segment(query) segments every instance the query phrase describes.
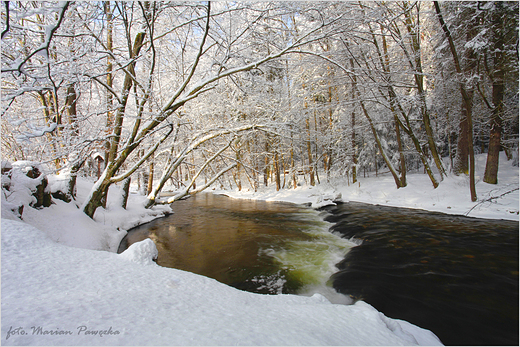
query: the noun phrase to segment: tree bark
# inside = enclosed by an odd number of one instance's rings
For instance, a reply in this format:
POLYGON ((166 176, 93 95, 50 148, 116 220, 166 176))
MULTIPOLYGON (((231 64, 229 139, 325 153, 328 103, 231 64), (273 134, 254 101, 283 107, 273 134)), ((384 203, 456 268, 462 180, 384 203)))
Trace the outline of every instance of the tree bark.
POLYGON ((504 35, 501 31, 501 20, 503 20, 503 4, 499 2, 495 2, 495 7, 492 17, 492 23, 495 29, 494 34, 494 43, 493 47, 494 55, 492 79, 492 96, 493 108, 491 120, 490 140, 484 178, 484 182, 491 184, 498 184, 499 153, 501 148, 502 122, 504 110, 505 74, 505 64, 503 51, 505 43, 504 35))
POLYGON ((122 189, 123 193, 121 202, 121 206, 125 209, 127 208, 127 204, 129 195, 129 191, 131 182, 131 177, 127 177, 123 182, 123 186, 122 189))
POLYGON ((264 163, 265 167, 264 168, 264 184, 267 188, 270 174, 269 163, 269 154, 268 156, 269 150, 269 136, 266 136, 265 143, 264 163))
POLYGON ((67 112, 69 125, 71 126, 71 134, 76 137, 79 136, 79 128, 77 120, 77 94, 75 89, 75 85, 72 83, 67 86, 67 96, 65 101, 65 105, 67 112))
MULTIPOLYGON (((356 131, 355 132, 356 120, 356 115, 355 108, 353 106, 351 116, 351 134, 352 156, 352 163, 353 161, 352 170, 352 182, 355 183, 357 182, 357 167, 358 161, 357 154, 356 131)), ((357 81, 355 75, 352 78, 351 97, 353 101, 356 99, 356 87, 355 85, 357 81)), ((350 62, 352 70, 354 70, 354 62, 351 57, 350 62)))
MULTIPOLYGON (((104 9, 107 20, 107 31, 106 46, 108 52, 113 53, 113 16, 110 1, 104 1, 104 9)), ((106 91, 106 132, 108 136, 112 133, 114 125, 113 102, 113 97, 112 92, 106 91)), ((112 73, 113 67, 112 58, 109 53, 107 56, 107 70, 106 83, 109 88, 113 88, 113 77, 112 73)), ((108 159, 108 154, 110 151, 110 140, 105 141, 105 163, 108 159)))
POLYGON ((152 161, 150 161, 149 166, 148 178, 147 191, 147 195, 151 193, 153 188, 154 172, 154 162, 152 161))
POLYGON ((311 186, 315 186, 315 180, 313 166, 312 148, 311 144, 311 140, 310 125, 309 118, 306 118, 306 127, 308 138, 306 142, 308 159, 308 171, 310 179, 310 184, 311 186))
POLYGON ((492 114, 489 146, 484 177, 484 182, 491 184, 497 184, 498 182, 499 153, 501 148, 502 122, 504 89, 503 79, 503 75, 498 71, 494 74, 493 91, 493 100, 494 108, 492 114))
POLYGON ((276 149, 274 161, 275 178, 276 186, 276 191, 279 191, 281 188, 281 179, 280 172, 279 157, 278 150, 276 149))
MULTIPOLYGON (((475 185, 475 165, 473 143, 473 126, 471 110, 472 110, 472 93, 469 94, 464 84, 460 81, 459 87, 466 112, 466 117, 468 125, 468 145, 470 165, 470 189, 471 201, 476 201, 477 197, 475 185)), ((458 55, 453 40, 451 33, 444 21, 438 1, 434 1, 434 5, 439 21, 449 45, 452 56, 454 60, 456 70, 458 74, 462 74, 463 72, 460 66, 458 55)))
POLYGON ((355 125, 356 117, 355 108, 353 108, 353 110, 351 114, 351 133, 352 155, 352 166, 351 170, 352 174, 352 182, 355 183, 357 182, 357 163, 358 165, 357 151, 356 136, 355 125))

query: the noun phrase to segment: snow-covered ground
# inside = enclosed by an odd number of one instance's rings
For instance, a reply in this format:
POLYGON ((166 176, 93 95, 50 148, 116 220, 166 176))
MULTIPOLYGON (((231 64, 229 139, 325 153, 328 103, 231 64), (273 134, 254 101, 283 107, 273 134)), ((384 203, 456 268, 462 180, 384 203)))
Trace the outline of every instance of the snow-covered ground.
MULTIPOLYGON (((114 253, 120 240, 127 229, 163 215, 169 209, 165 206, 147 210, 142 207, 143 196, 131 194, 127 211, 118 206, 118 187, 111 188, 107 209, 98 209, 93 222, 76 208, 85 198, 92 183, 79 179, 77 204, 57 201, 52 207, 36 210, 25 206, 21 222, 7 208, 17 202, 11 200, 24 194, 2 195, 2 252, 1 257, 2 279, 2 344, 7 345, 416 345, 437 345, 441 342, 430 332, 403 321, 388 318, 364 302, 348 305, 332 304, 318 293, 310 297, 291 295, 262 295, 240 291, 208 278, 179 270, 160 267, 151 261, 158 251, 150 239, 133 245, 120 255, 114 253)), ((338 179, 312 188, 304 187, 276 192, 270 187, 257 192, 227 192, 230 196, 313 204, 317 206, 329 203, 341 193, 342 199, 463 214, 471 210, 470 216, 518 219, 518 190, 496 199, 478 204, 469 202, 469 188, 465 177, 449 177, 434 191, 425 175, 408 175, 408 187, 397 190, 390 176, 361 178, 359 184, 349 186, 338 179)), ((502 158, 498 186, 487 185, 479 181, 476 191, 482 201, 518 188, 518 169, 502 158)), ((484 162, 478 157, 478 175, 483 172, 484 162)))
POLYGON ((318 294, 312 297, 289 295, 267 296, 240 291, 205 277, 174 269, 160 267, 150 260, 157 249, 150 239, 135 244, 122 254, 74 248, 58 244, 49 239, 44 233, 25 223, 11 220, 2 220, 2 345, 391 345, 440 344, 431 332, 416 327, 404 321, 389 319, 366 303, 360 301, 354 305, 334 305, 318 294))
POLYGON ((284 201, 298 203, 311 203, 313 207, 317 207, 329 204, 339 195, 344 202, 353 201, 399 207, 414 208, 451 214, 467 215, 471 217, 499 219, 519 220, 519 174, 518 167, 513 166, 511 161, 507 161, 505 154, 501 152, 497 186, 482 182, 487 158, 485 154, 476 156, 476 180, 477 202, 471 202, 469 184, 469 177, 463 176, 450 175, 442 181, 438 188, 434 189, 427 175, 423 174, 407 174, 407 187, 397 189, 391 174, 380 175, 376 178, 373 172, 368 178, 359 177, 356 184, 348 183, 347 178, 332 178, 328 184, 323 177, 321 184, 314 187, 302 186, 295 189, 284 189, 277 192, 273 186, 263 187, 256 193, 249 191, 219 191, 231 197, 258 199, 270 201, 284 201))

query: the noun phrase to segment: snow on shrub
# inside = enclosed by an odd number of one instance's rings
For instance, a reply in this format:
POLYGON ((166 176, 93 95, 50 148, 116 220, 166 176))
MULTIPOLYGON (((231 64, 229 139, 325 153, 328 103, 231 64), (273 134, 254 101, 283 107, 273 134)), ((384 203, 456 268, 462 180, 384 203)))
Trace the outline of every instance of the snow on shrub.
POLYGON ((35 208, 48 207, 52 204, 52 200, 50 192, 48 188, 48 181, 46 177, 43 173, 42 167, 39 163, 30 161, 19 161, 12 163, 6 161, 2 161, 2 214, 5 218, 5 212, 9 213, 21 219, 24 206, 30 206, 35 208))

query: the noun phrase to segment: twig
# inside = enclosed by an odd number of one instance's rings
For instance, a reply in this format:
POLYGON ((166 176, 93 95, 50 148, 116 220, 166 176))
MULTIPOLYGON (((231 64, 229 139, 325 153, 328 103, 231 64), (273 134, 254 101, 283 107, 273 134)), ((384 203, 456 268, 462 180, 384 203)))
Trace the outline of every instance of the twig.
POLYGON ((508 191, 500 195, 491 197, 487 199, 483 200, 479 202, 474 206, 465 214, 466 216, 474 209, 478 206, 486 202, 496 199, 500 198, 503 196, 513 192, 519 190, 519 188, 515 188, 515 189, 508 191))

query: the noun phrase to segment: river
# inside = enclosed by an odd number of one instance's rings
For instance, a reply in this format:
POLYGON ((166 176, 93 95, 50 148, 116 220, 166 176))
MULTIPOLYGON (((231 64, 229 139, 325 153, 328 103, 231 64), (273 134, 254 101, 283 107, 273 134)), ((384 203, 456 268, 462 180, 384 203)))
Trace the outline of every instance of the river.
POLYGON ((389 317, 403 319, 433 331, 447 345, 518 345, 519 285, 519 223, 514 221, 481 219, 416 210, 357 203, 349 203, 325 208, 331 214, 325 219, 335 224, 330 231, 338 232, 347 238, 353 237, 364 241, 359 247, 355 247, 338 265, 339 271, 332 276, 334 288, 338 291, 366 301, 389 317))
POLYGON ((327 282, 332 274, 337 271, 335 264, 342 260, 355 243, 330 232, 331 223, 324 221, 325 212, 320 212, 296 204, 240 199, 233 199, 220 195, 202 193, 185 200, 172 203, 173 214, 138 227, 131 230, 121 243, 118 252, 121 252, 133 243, 150 237, 155 243, 159 253, 157 261, 159 265, 188 271, 210 277, 239 289, 264 294, 297 294, 308 295, 319 292, 335 303, 351 303, 349 297, 337 294, 327 282))
POLYGON ((354 203, 326 207, 318 211, 303 206, 286 203, 236 199, 210 194, 199 194, 192 198, 172 204, 174 214, 131 230, 121 243, 120 252, 133 243, 149 237, 156 243, 159 253, 157 261, 159 265, 188 271, 210 277, 239 289, 264 294, 288 293, 306 295, 321 293, 334 303, 348 304, 358 300, 364 300, 389 317, 403 319, 434 332, 446 345, 518 345, 518 222, 486 220, 415 210, 354 203))

